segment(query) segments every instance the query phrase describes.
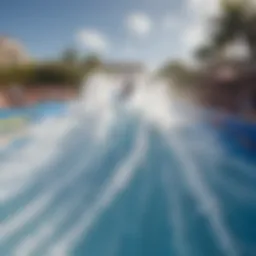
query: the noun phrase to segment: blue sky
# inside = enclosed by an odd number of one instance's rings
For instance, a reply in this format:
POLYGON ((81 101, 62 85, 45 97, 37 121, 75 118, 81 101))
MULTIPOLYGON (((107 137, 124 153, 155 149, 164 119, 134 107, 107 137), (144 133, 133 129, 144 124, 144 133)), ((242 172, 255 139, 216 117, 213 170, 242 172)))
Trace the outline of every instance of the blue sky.
POLYGON ((202 25, 205 14, 210 5, 215 8, 217 0, 95 0, 2 0, 0 4, 0 34, 16 38, 22 42, 32 57, 37 58, 47 58, 56 57, 64 49, 70 46, 76 47, 81 53, 96 52, 108 59, 134 59, 143 60, 154 65, 170 58, 189 55, 190 45, 195 45, 203 38, 202 25))

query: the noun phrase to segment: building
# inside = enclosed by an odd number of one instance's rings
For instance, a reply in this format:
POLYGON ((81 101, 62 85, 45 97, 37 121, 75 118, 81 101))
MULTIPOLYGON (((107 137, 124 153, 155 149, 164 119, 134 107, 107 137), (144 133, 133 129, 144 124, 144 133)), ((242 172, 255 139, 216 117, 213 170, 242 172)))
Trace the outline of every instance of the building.
POLYGON ((215 66, 210 69, 208 74, 205 78, 205 80, 202 88, 203 96, 205 103, 213 107, 221 109, 229 112, 246 115, 252 113, 256 114, 256 66, 250 63, 243 62, 237 63, 225 63, 219 64, 215 66))
POLYGON ((1 36, 0 37, 0 67, 3 66, 9 66, 16 65, 27 64, 30 60, 22 44, 15 40, 7 37, 1 36))

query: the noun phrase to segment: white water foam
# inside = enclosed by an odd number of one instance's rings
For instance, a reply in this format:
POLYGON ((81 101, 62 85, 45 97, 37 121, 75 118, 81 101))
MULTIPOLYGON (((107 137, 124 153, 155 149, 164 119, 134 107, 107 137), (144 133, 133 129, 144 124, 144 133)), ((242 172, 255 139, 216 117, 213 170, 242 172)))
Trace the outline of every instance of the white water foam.
POLYGON ((97 219, 102 213, 128 185, 130 181, 136 172, 136 168, 141 161, 142 161, 142 157, 146 154, 147 140, 147 132, 145 129, 141 129, 136 140, 135 145, 131 151, 130 155, 117 167, 117 171, 115 171, 114 176, 110 178, 109 182, 103 190, 102 193, 89 210, 77 221, 69 232, 59 241, 55 242, 53 246, 49 250, 47 254, 50 255, 69 255, 70 250, 74 249, 74 247, 81 237, 85 238, 91 227, 97 219))
MULTIPOLYGON (((21 150, 13 151, 13 157, 1 163, 0 182, 1 187, 0 194, 1 203, 9 202, 31 183, 41 171, 45 170, 60 154, 64 150, 61 143, 68 134, 75 132, 75 127, 82 125, 86 126, 84 131, 92 136, 98 146, 89 153, 81 152, 81 161, 71 168, 66 176, 60 177, 57 183, 53 183, 47 192, 43 193, 8 217, 3 224, 3 237, 0 242, 5 242, 36 218, 48 207, 57 193, 70 184, 76 182, 80 174, 86 172, 88 162, 94 163, 102 145, 108 146, 106 139, 113 127, 118 122, 117 113, 122 107, 127 115, 139 116, 144 128, 140 130, 131 152, 127 159, 122 160, 93 204, 84 212, 80 218, 76 219, 71 229, 57 240, 53 240, 50 247, 46 249, 49 255, 69 255, 83 236, 84 240, 88 233, 97 220, 104 212, 127 187, 132 179, 136 174, 137 168, 146 153, 148 138, 147 126, 153 126, 161 133, 180 163, 182 176, 198 206, 209 222, 218 244, 225 255, 239 255, 235 241, 224 220, 223 213, 219 205, 219 199, 211 190, 207 182, 203 177, 202 170, 198 170, 197 166, 191 154, 193 147, 197 148, 197 153, 202 155, 207 148, 207 143, 212 144, 211 134, 204 135, 205 143, 196 141, 187 141, 176 132, 183 128, 196 122, 193 110, 187 114, 183 114, 164 82, 151 82, 148 77, 142 77, 136 81, 136 87, 134 92, 126 102, 120 103, 116 99, 121 87, 120 79, 103 75, 97 75, 90 79, 79 101, 72 104, 66 117, 59 119, 49 119, 31 127, 29 132, 30 142, 21 150), (170 96, 173 100, 170 105, 170 96)), ((61 222, 70 216, 70 211, 64 214, 60 214, 59 210, 51 218, 44 221, 30 234, 22 239, 19 244, 14 247, 14 255, 30 255, 45 244, 58 228, 61 222)), ((179 249, 182 255, 187 255, 187 250, 181 249, 181 241, 186 236, 180 213, 181 209, 177 208, 173 220, 177 232, 176 237, 179 249)), ((179 196, 177 192, 170 200, 175 206, 179 207, 179 196)), ((219 156, 213 149, 208 155, 209 160, 213 155, 217 160, 219 156)), ((77 205, 81 201, 77 200, 77 205)))

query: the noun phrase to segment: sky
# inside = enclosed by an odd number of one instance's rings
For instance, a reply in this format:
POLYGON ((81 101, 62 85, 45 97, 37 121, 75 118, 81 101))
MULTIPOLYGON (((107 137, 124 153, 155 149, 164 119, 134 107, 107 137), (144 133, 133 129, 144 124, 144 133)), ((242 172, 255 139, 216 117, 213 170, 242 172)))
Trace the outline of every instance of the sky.
POLYGON ((112 60, 121 59, 143 61, 152 66, 158 65, 168 59, 189 58, 196 47, 207 40, 206 20, 212 15, 219 12, 219 5, 218 0, 21 0, 0 0, 0 35, 5 35, 19 40, 25 47, 28 53, 35 59, 45 59, 58 57, 64 49, 71 47, 77 48, 82 55, 92 52, 96 53, 103 58, 112 60))

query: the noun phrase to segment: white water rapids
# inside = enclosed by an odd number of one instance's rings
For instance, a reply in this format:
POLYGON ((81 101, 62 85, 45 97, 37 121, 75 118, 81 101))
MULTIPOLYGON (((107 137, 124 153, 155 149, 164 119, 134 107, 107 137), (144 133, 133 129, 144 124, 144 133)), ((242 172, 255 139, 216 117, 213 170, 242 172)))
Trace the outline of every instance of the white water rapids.
POLYGON ((213 131, 204 127, 196 108, 177 101, 163 82, 151 80, 148 76, 138 77, 135 81, 134 91, 125 98, 120 98, 123 82, 122 78, 106 76, 102 74, 92 77, 86 84, 79 100, 69 104, 66 115, 46 118, 30 125, 23 136, 21 145, 9 148, 5 146, 0 152, 0 182, 1 218, 0 255, 9 256, 51 255, 56 256, 81 255, 97 256, 101 255, 114 256, 179 255, 183 256, 256 255, 256 249, 254 240, 256 220, 252 217, 256 210, 255 166, 229 153, 222 147, 213 131))

